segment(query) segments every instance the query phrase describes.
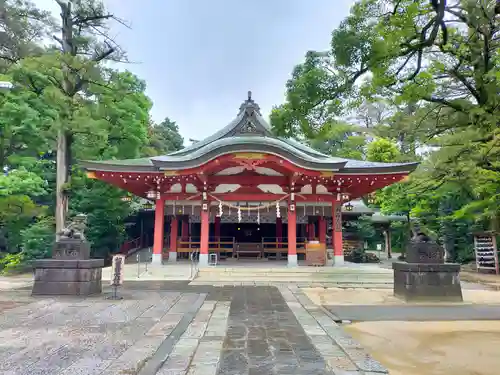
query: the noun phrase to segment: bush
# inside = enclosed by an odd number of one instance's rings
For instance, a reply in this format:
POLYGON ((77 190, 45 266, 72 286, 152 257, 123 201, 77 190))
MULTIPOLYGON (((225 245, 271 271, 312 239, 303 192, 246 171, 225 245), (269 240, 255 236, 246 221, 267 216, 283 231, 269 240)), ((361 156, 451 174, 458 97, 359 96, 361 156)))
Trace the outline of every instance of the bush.
POLYGON ((26 265, 24 260, 24 256, 21 252, 16 254, 8 254, 4 256, 4 257, 0 259, 0 268, 4 274, 20 273, 23 272, 28 271, 30 267, 26 265))
POLYGON ((51 256, 53 244, 55 239, 55 227, 53 218, 42 218, 21 232, 22 244, 22 252, 26 261, 29 261, 46 258, 51 256))
POLYGON ((55 240, 54 222, 52 218, 42 218, 27 228, 21 231, 22 247, 22 251, 18 253, 5 255, 4 257, 0 259, 0 268, 2 272, 8 274, 26 272, 31 270, 33 261, 39 259, 50 257, 54 240, 55 240))
POLYGON ((346 261, 356 263, 378 263, 381 261, 380 260, 375 254, 371 253, 366 253, 364 249, 355 249, 348 253, 344 253, 345 259, 346 261))
POLYGON ((363 263, 364 254, 364 250, 362 249, 356 249, 352 251, 346 256, 346 260, 350 262, 357 263, 363 263))

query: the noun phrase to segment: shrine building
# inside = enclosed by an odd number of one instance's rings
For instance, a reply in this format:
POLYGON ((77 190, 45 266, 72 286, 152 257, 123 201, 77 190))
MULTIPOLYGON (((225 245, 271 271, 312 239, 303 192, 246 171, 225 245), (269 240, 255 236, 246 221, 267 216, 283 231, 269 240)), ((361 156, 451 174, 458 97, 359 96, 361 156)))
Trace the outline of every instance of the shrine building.
POLYGON ((249 93, 248 98, 240 107, 237 117, 228 125, 211 136, 179 151, 160 156, 127 160, 85 161, 80 163, 89 177, 104 181, 152 202, 154 208, 153 263, 161 264, 165 260, 171 262, 187 256, 195 250, 199 252, 199 266, 208 266, 210 253, 217 254, 218 259, 251 257, 270 259, 286 259, 289 266, 296 266, 304 256, 308 242, 317 241, 325 247, 332 245, 334 264, 343 264, 342 213, 341 208, 344 203, 365 196, 379 189, 402 180, 417 167, 417 163, 384 163, 345 159, 326 155, 296 141, 275 136, 249 93))

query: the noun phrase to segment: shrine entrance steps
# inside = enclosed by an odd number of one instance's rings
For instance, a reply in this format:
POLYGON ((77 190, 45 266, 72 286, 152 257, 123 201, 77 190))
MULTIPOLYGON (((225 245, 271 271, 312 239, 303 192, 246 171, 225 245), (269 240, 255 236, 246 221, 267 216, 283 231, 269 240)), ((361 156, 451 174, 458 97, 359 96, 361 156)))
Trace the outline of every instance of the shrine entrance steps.
POLYGON ((263 267, 262 264, 249 264, 230 267, 223 265, 199 269, 197 276, 190 284, 195 285, 241 285, 294 284, 305 287, 316 286, 351 288, 374 288, 393 289, 393 275, 392 270, 383 269, 376 266, 363 267, 358 265, 354 266, 330 267, 310 267, 304 266, 289 268, 285 266, 263 267))

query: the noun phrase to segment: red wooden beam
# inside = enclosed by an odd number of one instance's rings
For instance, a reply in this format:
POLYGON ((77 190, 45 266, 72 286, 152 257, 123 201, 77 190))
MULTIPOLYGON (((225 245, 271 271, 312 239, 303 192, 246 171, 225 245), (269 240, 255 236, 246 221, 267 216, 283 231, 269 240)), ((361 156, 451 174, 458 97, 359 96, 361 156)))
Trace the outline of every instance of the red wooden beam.
POLYGON ((288 177, 284 176, 268 176, 255 174, 241 173, 243 174, 231 175, 226 175, 210 176, 209 179, 210 184, 236 184, 250 186, 254 186, 262 184, 267 184, 286 185, 288 182, 288 177))
MULTIPOLYGON (((284 194, 260 193, 241 193, 233 192, 231 193, 218 193, 220 194, 210 193, 210 194, 223 201, 246 201, 269 202, 275 201, 287 196, 284 194)), ((323 194, 325 195, 318 194, 314 196, 302 195, 296 194, 295 198, 297 202, 332 202, 336 200, 336 196, 323 194)), ((168 201, 179 200, 186 200, 194 197, 198 194, 169 193, 165 193, 161 196, 168 201)), ((200 201, 197 197, 194 201, 200 201)))

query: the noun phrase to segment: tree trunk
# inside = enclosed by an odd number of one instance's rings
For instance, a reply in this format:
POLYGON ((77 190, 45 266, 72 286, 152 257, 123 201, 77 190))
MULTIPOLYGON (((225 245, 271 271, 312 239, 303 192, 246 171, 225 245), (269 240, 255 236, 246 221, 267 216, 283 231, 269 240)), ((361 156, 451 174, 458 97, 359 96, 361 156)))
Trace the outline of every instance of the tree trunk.
MULTIPOLYGON (((55 210, 56 228, 56 241, 59 237, 58 233, 65 227, 69 203, 66 189, 68 186, 69 181, 71 152, 70 147, 71 138, 67 131, 65 122, 63 121, 57 137, 57 155, 56 188, 56 206, 55 210)), ((73 32, 72 11, 71 2, 58 1, 61 11, 61 28, 62 36, 61 41, 62 53, 75 56, 76 52, 73 46, 73 32)), ((64 92, 68 97, 72 98, 74 94, 71 81, 69 75, 70 73, 67 65, 63 63, 62 71, 63 73, 63 79, 62 83, 64 92)), ((71 107, 67 113, 71 113, 71 107)))
POLYGON ((66 223, 66 218, 68 210, 68 201, 66 191, 65 189, 69 181, 69 167, 67 162, 68 144, 68 138, 63 128, 58 131, 57 143, 56 186, 56 206, 55 210, 56 228, 56 239, 58 239, 58 234, 64 227, 66 223))

